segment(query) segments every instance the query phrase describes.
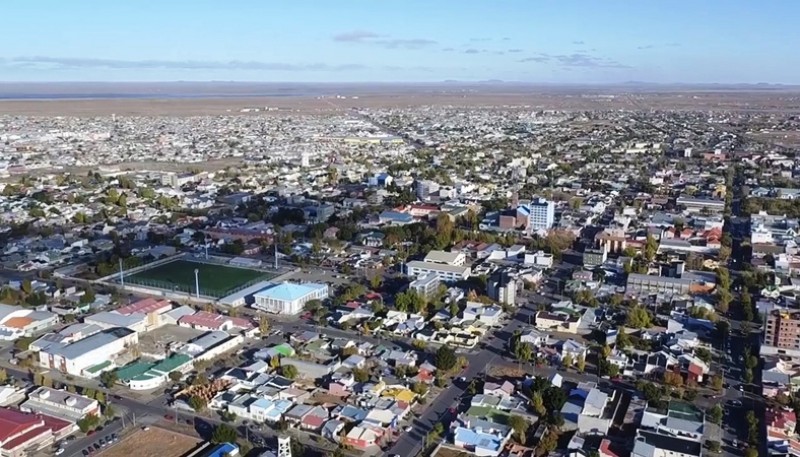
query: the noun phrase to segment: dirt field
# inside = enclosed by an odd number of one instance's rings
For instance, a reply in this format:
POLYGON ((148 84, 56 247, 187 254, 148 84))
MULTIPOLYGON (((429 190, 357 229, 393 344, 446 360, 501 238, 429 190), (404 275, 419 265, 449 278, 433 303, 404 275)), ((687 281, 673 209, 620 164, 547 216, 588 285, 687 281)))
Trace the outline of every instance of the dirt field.
POLYGON ((159 428, 151 427, 147 431, 139 430, 127 436, 120 442, 98 454, 98 457, 180 457, 188 453, 199 445, 202 441, 198 438, 194 438, 159 428))

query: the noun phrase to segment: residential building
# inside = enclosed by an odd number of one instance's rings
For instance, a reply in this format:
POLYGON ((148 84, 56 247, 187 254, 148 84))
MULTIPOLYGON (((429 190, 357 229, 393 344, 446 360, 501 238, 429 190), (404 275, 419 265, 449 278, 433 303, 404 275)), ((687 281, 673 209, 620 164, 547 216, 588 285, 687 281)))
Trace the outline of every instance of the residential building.
POLYGON ((414 280, 409 285, 409 289, 421 296, 427 298, 433 297, 438 291, 441 282, 437 273, 433 272, 430 272, 414 280))
POLYGON ((284 282, 283 283, 271 286, 254 294, 254 303, 252 307, 269 313, 290 315, 300 313, 307 302, 311 300, 323 300, 329 297, 329 288, 327 284, 319 284, 311 283, 299 284, 284 282))
POLYGON ((42 332, 49 328, 58 324, 59 319, 57 314, 45 311, 40 311, 2 304, 0 304, 0 340, 4 340, 11 341, 22 337, 31 336, 42 332))
POLYGON ((764 344, 779 348, 800 350, 800 312, 794 312, 787 310, 774 310, 767 315, 764 336, 764 344))
POLYGON ((487 291, 489 298, 499 303, 507 305, 515 305, 516 301, 517 281, 505 272, 497 272, 491 276, 487 282, 487 291))
POLYGON ((627 280, 626 289, 626 293, 660 293, 687 294, 691 292, 693 281, 687 278, 676 278, 634 273, 630 273, 627 280))
POLYGON ((535 327, 540 330, 546 330, 570 333, 577 333, 580 321, 580 316, 559 312, 538 311, 535 316, 535 327))
POLYGON ((493 305, 488 306, 478 303, 474 303, 468 302, 466 307, 463 312, 463 316, 465 320, 478 320, 488 325, 497 325, 500 321, 504 311, 499 306, 493 305))
POLYGON ((583 254, 583 266, 587 268, 591 268, 602 265, 604 264, 607 258, 607 251, 603 248, 595 249, 591 248, 587 248, 583 254))

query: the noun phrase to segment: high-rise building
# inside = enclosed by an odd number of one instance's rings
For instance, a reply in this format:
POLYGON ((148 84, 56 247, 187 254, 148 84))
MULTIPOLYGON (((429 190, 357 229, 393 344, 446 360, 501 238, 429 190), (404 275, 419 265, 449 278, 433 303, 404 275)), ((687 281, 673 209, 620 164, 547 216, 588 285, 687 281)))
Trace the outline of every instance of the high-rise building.
POLYGON ((550 201, 543 198, 538 198, 531 201, 529 206, 528 229, 531 232, 535 232, 541 230, 549 230, 554 225, 555 215, 555 206, 553 201, 550 201))
POLYGON ((768 315, 766 321, 764 343, 766 345, 787 349, 800 349, 800 312, 792 312, 785 310, 775 310, 768 315))
POLYGON ((516 280, 504 272, 500 272, 491 276, 487 282, 487 293, 490 298, 502 304, 511 305, 516 305, 516 296, 517 284, 516 280))

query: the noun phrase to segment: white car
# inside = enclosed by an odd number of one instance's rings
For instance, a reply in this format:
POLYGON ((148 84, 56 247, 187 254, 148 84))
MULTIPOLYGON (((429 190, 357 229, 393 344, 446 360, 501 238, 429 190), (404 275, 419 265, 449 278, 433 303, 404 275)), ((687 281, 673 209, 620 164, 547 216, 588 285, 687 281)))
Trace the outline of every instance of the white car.
POLYGON ((65 450, 62 446, 55 451, 55 455, 59 455, 65 452, 65 450))
POLYGON ((410 426, 405 426, 403 430, 405 431, 403 432, 407 432, 407 433, 412 431, 412 427, 410 426))

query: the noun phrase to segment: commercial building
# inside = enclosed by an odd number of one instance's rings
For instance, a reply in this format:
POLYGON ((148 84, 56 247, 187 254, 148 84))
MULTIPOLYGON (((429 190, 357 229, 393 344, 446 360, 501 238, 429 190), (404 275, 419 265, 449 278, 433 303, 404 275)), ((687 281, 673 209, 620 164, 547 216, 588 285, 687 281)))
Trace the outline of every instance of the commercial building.
POLYGON ((456 266, 440 263, 436 263, 421 261, 411 261, 406 263, 406 272, 408 276, 415 277, 420 277, 425 276, 431 273, 435 273, 439 277, 440 281, 447 282, 452 282, 466 280, 470 275, 471 271, 470 267, 462 266, 456 266))
POLYGON ((463 266, 466 262, 466 255, 462 252, 451 252, 435 250, 431 250, 424 258, 424 262, 443 264, 454 266, 463 266))
POLYGON ((542 198, 538 198, 525 205, 522 205, 522 214, 527 216, 527 229, 529 233, 548 230, 553 227, 555 220, 555 202, 542 198))
POLYGON ((632 273, 628 275, 626 287, 626 293, 662 293, 685 294, 690 293, 693 282, 691 279, 669 277, 632 273))
POLYGON ((698 212, 703 210, 711 212, 722 212, 725 206, 725 202, 721 200, 702 198, 680 197, 676 199, 676 205, 683 207, 690 212, 698 212))
POLYGON ((109 364, 112 359, 132 346, 138 344, 138 334, 130 329, 118 327, 101 331, 69 344, 57 343, 52 343, 39 352, 39 364, 43 367, 59 371, 63 373, 79 376, 92 377, 99 375, 99 372, 90 369, 96 365, 109 364))
POLYGON ((233 336, 226 332, 222 331, 213 331, 202 335, 188 342, 179 349, 180 353, 190 356, 197 360, 209 360, 233 349, 244 342, 244 338, 240 335, 233 336))
POLYGON ((96 400, 73 393, 42 386, 29 394, 27 400, 20 405, 20 409, 25 412, 29 412, 51 416, 68 422, 75 423, 88 415, 100 415, 100 409, 99 404, 96 400))
POLYGON ((764 344, 783 349, 791 349, 800 350, 800 312, 793 312, 786 310, 775 310, 767 315, 764 336, 764 344))
POLYGON ((193 360, 191 356, 184 354, 173 354, 173 355, 156 363, 146 362, 136 362, 125 366, 117 371, 118 380, 132 390, 149 390, 154 389, 167 382, 169 373, 175 371, 183 373, 191 369, 193 360))
POLYGON ((436 294, 441 283, 438 274, 431 272, 412 281, 409 285, 409 290, 414 291, 418 295, 426 298, 430 298, 436 294))
POLYGON ((0 407, 0 457, 25 457, 29 455, 34 455, 47 449, 58 439, 62 438, 76 430, 74 425, 49 416, 32 414, 0 407))
POLYGON ((11 341, 22 337, 34 335, 54 326, 59 322, 58 315, 45 311, 37 311, 9 305, 0 304, 0 340, 11 341))
POLYGON ((253 308, 275 314, 286 314, 288 315, 297 314, 303 310, 305 304, 311 300, 323 300, 329 297, 329 288, 327 284, 319 284, 313 283, 297 284, 285 282, 280 284, 274 285, 254 294, 254 301, 253 308))

